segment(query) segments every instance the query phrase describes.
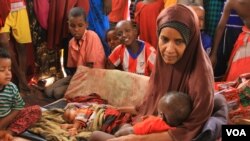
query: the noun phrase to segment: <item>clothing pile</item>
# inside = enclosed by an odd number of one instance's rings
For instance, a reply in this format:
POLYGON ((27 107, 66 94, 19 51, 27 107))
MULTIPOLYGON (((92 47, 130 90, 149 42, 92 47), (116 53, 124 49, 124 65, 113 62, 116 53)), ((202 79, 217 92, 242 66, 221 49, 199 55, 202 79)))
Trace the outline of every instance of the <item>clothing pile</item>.
POLYGON ((215 89, 219 91, 217 93, 223 94, 226 99, 228 104, 229 112, 229 117, 230 121, 234 124, 250 124, 250 79, 249 79, 245 77, 239 77, 236 81, 226 82, 219 82, 215 84, 215 89))

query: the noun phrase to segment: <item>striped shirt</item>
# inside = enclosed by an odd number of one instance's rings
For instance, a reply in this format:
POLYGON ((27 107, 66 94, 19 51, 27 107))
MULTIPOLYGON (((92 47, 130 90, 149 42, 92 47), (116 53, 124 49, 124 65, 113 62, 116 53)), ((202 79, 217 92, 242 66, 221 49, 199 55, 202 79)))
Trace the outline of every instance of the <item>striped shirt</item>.
POLYGON ((23 108, 25 104, 19 93, 18 89, 17 89, 16 85, 11 82, 5 86, 3 90, 0 91, 0 118, 7 116, 12 110, 19 110, 23 109, 23 108))
POLYGON ((154 47, 144 41, 138 40, 139 44, 139 50, 137 54, 134 54, 123 45, 119 45, 119 46, 115 48, 109 57, 109 60, 117 67, 121 64, 124 71, 135 73, 148 76, 150 75, 154 66, 156 56, 156 52, 154 47))

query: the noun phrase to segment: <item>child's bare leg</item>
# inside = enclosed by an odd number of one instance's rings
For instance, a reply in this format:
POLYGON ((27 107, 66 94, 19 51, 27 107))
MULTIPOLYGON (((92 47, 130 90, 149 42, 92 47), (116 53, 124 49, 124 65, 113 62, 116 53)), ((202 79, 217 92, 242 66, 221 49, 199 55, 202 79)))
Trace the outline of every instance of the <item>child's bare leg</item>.
POLYGON ((115 136, 101 131, 94 131, 90 137, 89 141, 105 141, 112 138, 115 138, 115 136))

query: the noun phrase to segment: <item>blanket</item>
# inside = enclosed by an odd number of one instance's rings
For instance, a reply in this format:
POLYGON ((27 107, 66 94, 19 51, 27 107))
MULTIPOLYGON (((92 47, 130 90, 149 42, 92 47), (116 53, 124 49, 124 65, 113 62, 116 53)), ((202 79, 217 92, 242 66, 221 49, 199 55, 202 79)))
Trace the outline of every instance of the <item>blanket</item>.
POLYGON ((80 132, 75 136, 70 136, 68 132, 65 130, 61 129, 60 125, 65 123, 67 123, 63 120, 62 115, 64 111, 63 109, 54 109, 50 110, 47 110, 42 113, 42 117, 41 118, 33 127, 28 130, 31 132, 40 135, 47 140, 60 141, 74 141, 87 139, 91 134, 93 132, 89 131, 84 131, 80 132))
POLYGON ((44 111, 43 111, 41 119, 32 127, 28 130, 31 132, 37 134, 41 136, 45 139, 47 140, 60 141, 67 141, 86 140, 88 139, 93 131, 100 130, 109 133, 113 134, 125 123, 130 123, 132 120, 132 115, 128 113, 126 113, 120 112, 111 106, 110 106, 106 104, 88 103, 90 102, 82 103, 78 103, 74 102, 72 103, 68 103, 65 109, 56 108, 44 111), (66 123, 62 116, 64 112, 67 107, 71 107, 73 106, 80 109, 91 109, 92 111, 88 118, 86 123, 86 127, 78 130, 78 134, 75 136, 70 136, 69 132, 67 130, 61 129, 61 125, 66 123))
POLYGON ((65 94, 65 99, 72 99, 79 96, 85 96, 94 93, 98 94, 101 98, 107 100, 110 105, 115 106, 134 106, 142 101, 145 94, 148 83, 149 77, 136 74, 117 70, 110 70, 91 68, 86 67, 82 66, 78 66, 77 70, 71 80, 67 90, 65 94))

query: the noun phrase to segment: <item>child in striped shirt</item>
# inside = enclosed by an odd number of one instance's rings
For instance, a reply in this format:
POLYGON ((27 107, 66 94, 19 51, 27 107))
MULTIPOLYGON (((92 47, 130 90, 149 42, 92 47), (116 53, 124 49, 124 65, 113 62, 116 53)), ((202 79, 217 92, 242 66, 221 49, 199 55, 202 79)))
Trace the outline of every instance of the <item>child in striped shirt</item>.
POLYGON ((11 58, 9 54, 5 48, 4 47, 0 47, 0 130, 7 130, 10 134, 14 135, 18 135, 24 131, 40 118, 41 114, 41 110, 39 106, 32 106, 24 108, 25 104, 15 84, 11 82, 12 77, 11 70, 11 58))
POLYGON ((119 22, 118 22, 115 28, 117 36, 121 42, 121 45, 117 46, 112 52, 108 58, 108 62, 106 67, 109 69, 114 69, 118 67, 120 65, 122 65, 122 69, 125 71, 143 75, 149 76, 151 73, 154 66, 156 54, 155 48, 148 43, 141 40, 138 40, 138 34, 137 30, 133 25, 131 21, 124 20, 119 22))

